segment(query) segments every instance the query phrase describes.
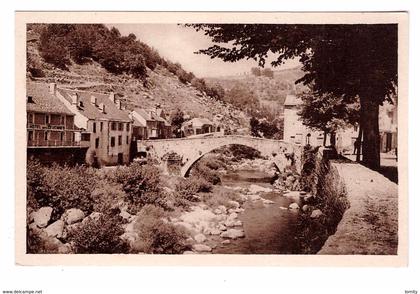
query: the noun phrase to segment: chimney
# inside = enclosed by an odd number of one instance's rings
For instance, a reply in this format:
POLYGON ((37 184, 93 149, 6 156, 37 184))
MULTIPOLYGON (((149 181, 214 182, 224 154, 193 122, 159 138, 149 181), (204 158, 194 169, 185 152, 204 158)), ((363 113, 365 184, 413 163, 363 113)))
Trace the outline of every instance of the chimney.
POLYGON ((92 104, 96 106, 97 100, 95 96, 93 95, 91 95, 90 100, 92 104))
POLYGON ((71 97, 72 99, 72 104, 78 106, 79 106, 79 98, 78 93, 73 93, 71 97))
POLYGON ((122 109, 121 104, 121 102, 118 98, 115 103, 118 109, 121 110, 122 109))
POLYGON ((99 109, 104 113, 105 113, 105 104, 104 103, 100 103, 99 105, 99 109))
POLYGON ((109 95, 109 99, 114 103, 115 103, 115 93, 113 92, 112 91, 109 95))
POLYGON ((57 86, 56 83, 50 83, 49 86, 49 90, 50 94, 51 94, 55 95, 56 93, 57 86))

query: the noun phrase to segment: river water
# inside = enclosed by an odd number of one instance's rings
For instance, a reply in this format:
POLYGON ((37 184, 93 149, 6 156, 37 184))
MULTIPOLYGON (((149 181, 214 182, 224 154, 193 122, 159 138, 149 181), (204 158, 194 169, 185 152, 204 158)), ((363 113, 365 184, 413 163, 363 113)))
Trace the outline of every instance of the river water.
MULTIPOLYGON (((299 211, 286 209, 292 202, 298 202, 298 199, 293 199, 283 196, 281 192, 260 193, 261 197, 274 201, 274 204, 265 204, 261 201, 252 202, 248 200, 242 207, 246 210, 239 214, 239 218, 243 223, 243 228, 245 233, 245 237, 234 240, 229 244, 221 245, 214 249, 213 253, 224 254, 298 254, 297 224, 299 211)), ((245 188, 253 184, 265 187, 274 188, 270 183, 271 179, 270 174, 255 170, 237 170, 239 171, 229 172, 223 176, 222 183, 224 186, 245 188)))

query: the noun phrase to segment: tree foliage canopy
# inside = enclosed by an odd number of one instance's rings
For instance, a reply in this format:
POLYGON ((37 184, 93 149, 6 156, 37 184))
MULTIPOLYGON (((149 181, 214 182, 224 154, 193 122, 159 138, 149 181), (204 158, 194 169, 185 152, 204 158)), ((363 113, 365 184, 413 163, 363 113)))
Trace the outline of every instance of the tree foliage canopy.
POLYGON ((296 58, 300 61, 305 75, 295 82, 313 86, 314 93, 318 95, 331 94, 337 97, 342 97, 344 103, 353 103, 356 97, 360 97, 361 115, 360 124, 363 131, 363 161, 369 168, 378 169, 380 164, 378 115, 379 107, 385 100, 391 101, 391 96, 395 94, 398 75, 398 26, 394 24, 328 24, 324 25, 298 24, 189 24, 188 26, 209 36, 215 44, 198 52, 226 61, 233 62, 243 59, 254 59, 262 68, 265 64, 269 53, 274 53, 277 57, 270 65, 277 66, 289 59, 296 58))

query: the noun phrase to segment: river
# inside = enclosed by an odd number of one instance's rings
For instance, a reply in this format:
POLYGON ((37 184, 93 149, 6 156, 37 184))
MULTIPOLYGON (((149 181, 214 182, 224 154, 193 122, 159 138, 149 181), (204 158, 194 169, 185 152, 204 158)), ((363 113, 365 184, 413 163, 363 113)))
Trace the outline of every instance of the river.
MULTIPOLYGON (((246 237, 234 240, 229 244, 223 244, 214 249, 213 253, 224 254, 298 254, 298 241, 297 236, 298 210, 285 209, 292 203, 298 200, 282 196, 281 192, 277 192, 261 193, 261 197, 274 201, 274 204, 264 204, 260 201, 253 202, 247 201, 242 207, 246 210, 239 214, 239 218, 243 223, 243 227, 246 237)), ((271 175, 257 170, 236 170, 238 171, 229 172, 222 177, 222 185, 230 187, 238 187, 245 188, 253 184, 265 187, 274 188, 270 183, 271 179, 271 175)))

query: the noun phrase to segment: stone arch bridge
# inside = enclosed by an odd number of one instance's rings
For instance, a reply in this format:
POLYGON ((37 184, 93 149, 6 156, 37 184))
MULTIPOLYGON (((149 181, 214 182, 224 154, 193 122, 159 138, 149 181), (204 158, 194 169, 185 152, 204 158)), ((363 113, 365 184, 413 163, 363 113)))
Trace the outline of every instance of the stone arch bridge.
POLYGON ((180 161, 180 171, 181 176, 187 176, 190 169, 200 158, 212 151, 225 146, 232 145, 243 145, 254 149, 260 152, 262 156, 273 162, 280 171, 287 165, 300 164, 300 150, 297 146, 290 143, 279 140, 266 139, 249 136, 230 135, 224 136, 194 137, 151 140, 138 141, 138 150, 145 146, 151 156, 163 163, 167 160, 169 155, 175 155, 180 161))

